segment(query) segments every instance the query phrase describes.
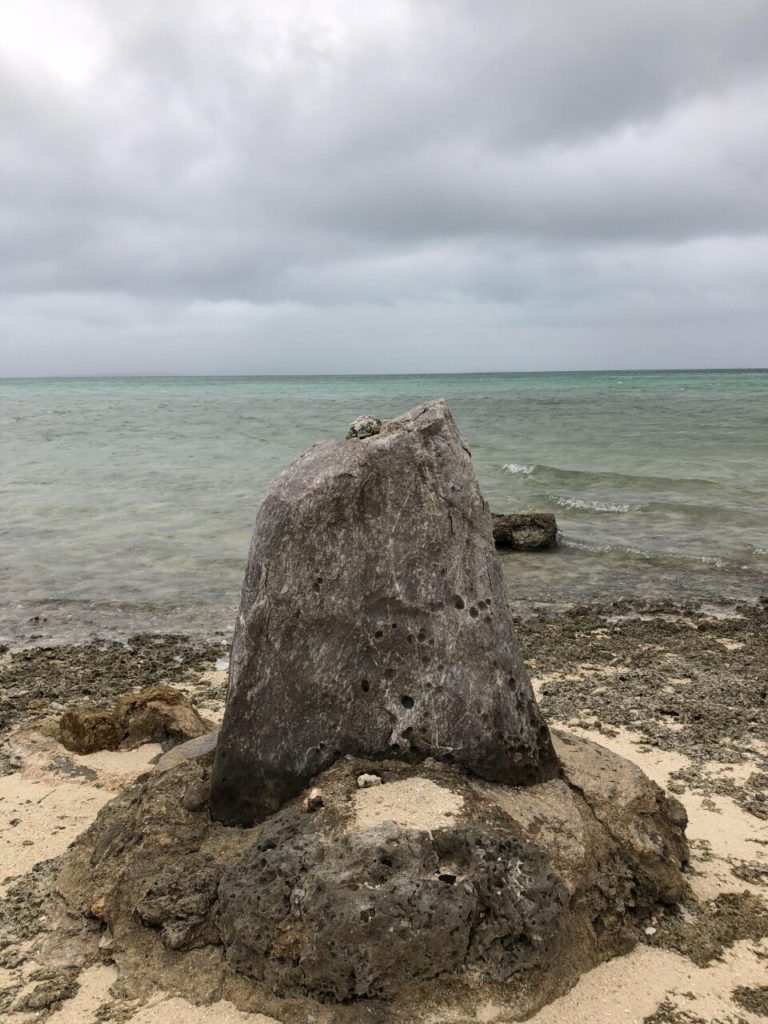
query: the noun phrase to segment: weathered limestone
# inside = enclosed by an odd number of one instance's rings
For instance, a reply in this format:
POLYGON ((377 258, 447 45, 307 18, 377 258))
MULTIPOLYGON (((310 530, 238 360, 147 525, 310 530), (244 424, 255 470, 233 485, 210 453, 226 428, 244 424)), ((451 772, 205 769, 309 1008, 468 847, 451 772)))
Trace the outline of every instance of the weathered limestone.
POLYGON ((333 1022, 360 1024, 375 999, 373 1020, 409 1024, 450 989, 456 1005, 475 1007, 487 999, 504 999, 506 1019, 522 1019, 569 988, 578 976, 606 958, 630 950, 661 907, 683 897, 687 857, 684 810, 631 763, 590 741, 554 732, 555 747, 564 767, 563 777, 523 788, 477 780, 442 762, 340 760, 316 779, 320 800, 295 799, 255 829, 228 828, 210 818, 205 800, 213 758, 210 753, 145 776, 106 807, 66 855, 56 884, 70 923, 93 935, 93 916, 105 927, 99 948, 108 949, 128 990, 137 995, 153 987, 171 989, 194 1002, 227 997, 243 1009, 273 1013, 282 1020, 300 1022, 321 1016, 314 1001, 334 1001, 333 1022), (360 789, 359 778, 377 774, 382 784, 360 789))
POLYGON ((480 493, 468 453, 445 402, 435 400, 377 428, 358 419, 351 439, 314 445, 275 480, 257 515, 233 645, 227 707, 218 745, 212 783, 211 810, 215 818, 229 824, 249 824, 269 816, 342 755, 418 761, 428 756, 459 764, 480 777, 499 782, 529 784, 556 777, 559 768, 546 725, 537 708, 515 637, 493 541, 490 514, 480 493))
POLYGON ((550 513, 520 514, 495 514, 493 516, 493 534, 496 547, 501 549, 538 550, 554 547, 557 542, 557 527, 555 516, 550 513))

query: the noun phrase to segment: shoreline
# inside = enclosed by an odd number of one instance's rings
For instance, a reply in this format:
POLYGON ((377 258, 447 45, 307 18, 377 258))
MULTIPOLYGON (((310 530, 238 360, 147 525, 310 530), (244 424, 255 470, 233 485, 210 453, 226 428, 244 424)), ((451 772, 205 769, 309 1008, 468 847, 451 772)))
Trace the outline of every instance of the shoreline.
MULTIPOLYGON (((764 973, 768 950, 768 715, 764 671, 768 658, 768 601, 749 606, 616 602, 524 617, 515 623, 541 708, 549 723, 592 739, 637 763, 649 776, 678 796, 688 810, 692 865, 689 878, 691 898, 677 917, 661 917, 636 949, 587 973, 571 991, 530 1018, 537 1024, 574 1024, 582 1019, 652 1024, 738 1020, 758 1024, 765 1009, 764 973)), ((141 1024, 170 1020, 266 1023, 276 1019, 247 1013, 227 1003, 195 1007, 169 993, 149 993, 146 1006, 122 1000, 114 968, 107 961, 41 981, 46 966, 34 958, 48 926, 51 863, 91 822, 100 808, 154 765, 160 746, 79 756, 66 751, 56 740, 56 721, 64 708, 103 705, 126 693, 161 681, 183 690, 206 719, 219 720, 226 691, 227 640, 144 634, 125 642, 96 640, 11 651, 0 654, 0 844, 5 871, 0 899, 0 1010, 11 1009, 43 983, 62 998, 38 1010, 11 1014, 21 1024, 49 1019, 59 1024, 132 1019, 141 1024)), ((502 1004, 479 1001, 472 1017, 450 1015, 446 1005, 434 1005, 422 1019, 437 1024, 463 1020, 506 1021, 502 1004)))

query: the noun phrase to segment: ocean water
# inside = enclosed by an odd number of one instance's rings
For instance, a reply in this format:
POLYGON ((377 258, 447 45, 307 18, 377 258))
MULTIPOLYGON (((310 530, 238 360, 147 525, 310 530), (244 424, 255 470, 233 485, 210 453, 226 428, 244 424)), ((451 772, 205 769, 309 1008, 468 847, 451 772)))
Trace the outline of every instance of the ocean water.
POLYGON ((52 379, 0 381, 0 636, 6 639, 121 634, 138 629, 224 632, 232 627, 255 512, 271 479, 309 444, 326 437, 343 437, 349 422, 362 412, 390 418, 428 398, 445 397, 470 445, 481 486, 494 511, 554 511, 561 531, 561 545, 553 553, 502 555, 510 599, 517 610, 621 598, 661 598, 730 601, 752 600, 768 592, 768 371, 501 374, 359 377, 52 379))

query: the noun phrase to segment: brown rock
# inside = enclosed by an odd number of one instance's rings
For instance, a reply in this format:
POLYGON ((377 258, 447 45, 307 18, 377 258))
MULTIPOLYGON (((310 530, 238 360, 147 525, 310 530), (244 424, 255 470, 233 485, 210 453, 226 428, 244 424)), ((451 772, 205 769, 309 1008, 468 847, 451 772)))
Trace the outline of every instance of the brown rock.
POLYGON ((79 754, 88 754, 102 750, 117 750, 124 735, 123 727, 111 712, 72 709, 62 715, 59 724, 59 734, 61 743, 69 750, 79 754))
POLYGON ((183 741, 202 736, 208 731, 208 727, 185 695, 173 687, 158 685, 121 698, 116 705, 115 716, 123 726, 126 746, 131 747, 150 742, 161 743, 170 740, 183 741))

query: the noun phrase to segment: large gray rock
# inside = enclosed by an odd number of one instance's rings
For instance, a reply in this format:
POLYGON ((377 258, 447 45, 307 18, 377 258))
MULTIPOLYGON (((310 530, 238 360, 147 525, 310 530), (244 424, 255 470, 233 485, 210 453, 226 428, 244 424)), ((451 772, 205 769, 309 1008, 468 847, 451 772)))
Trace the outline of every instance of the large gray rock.
POLYGON ((415 761, 431 756, 460 765, 486 780, 525 785, 555 777, 559 769, 549 733, 537 707, 514 633, 492 535, 491 516, 479 490, 469 456, 445 402, 433 401, 381 426, 379 434, 314 445, 275 480, 258 512, 232 648, 229 689, 212 780, 211 811, 216 820, 245 825, 269 816, 304 787, 306 782, 345 753, 374 759, 395 756, 415 761))

